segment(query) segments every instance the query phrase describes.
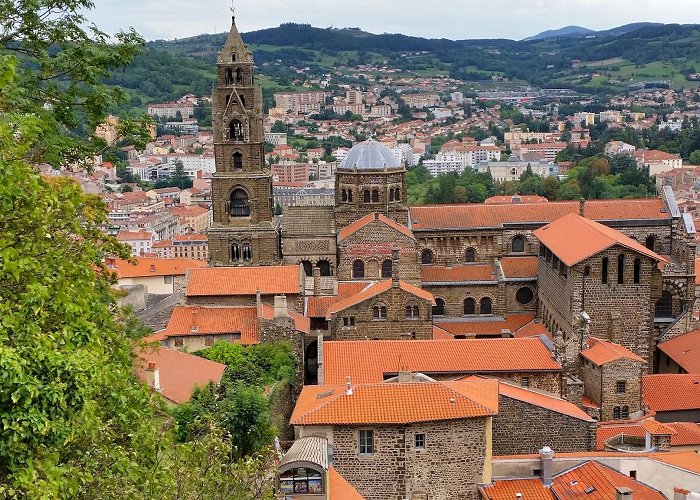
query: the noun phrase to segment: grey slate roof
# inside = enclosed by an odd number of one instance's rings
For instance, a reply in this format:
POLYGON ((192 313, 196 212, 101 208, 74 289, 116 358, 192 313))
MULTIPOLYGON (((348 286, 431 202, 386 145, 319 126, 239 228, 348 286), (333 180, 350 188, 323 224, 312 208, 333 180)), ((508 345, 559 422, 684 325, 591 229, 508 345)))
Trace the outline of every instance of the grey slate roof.
POLYGON ((400 168, 401 164, 392 151, 382 144, 373 139, 369 139, 352 147, 338 167, 342 169, 359 170, 383 170, 386 168, 400 168))
POLYGON ((282 220, 282 232, 288 235, 335 235, 334 206, 289 206, 284 208, 282 220))

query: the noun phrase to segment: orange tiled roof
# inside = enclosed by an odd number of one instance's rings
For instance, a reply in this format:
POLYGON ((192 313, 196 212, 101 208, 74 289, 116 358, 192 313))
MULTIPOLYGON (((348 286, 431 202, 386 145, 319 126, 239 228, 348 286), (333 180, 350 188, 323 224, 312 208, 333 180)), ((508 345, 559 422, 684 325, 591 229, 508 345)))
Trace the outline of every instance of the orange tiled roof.
POLYGON ((546 327, 541 321, 533 319, 533 320, 524 325, 514 332, 514 338, 520 338, 531 337, 543 335, 551 340, 552 336, 546 327))
POLYGON ((501 259, 501 263, 506 279, 521 278, 529 278, 536 279, 538 275, 538 258, 533 256, 531 257, 505 257, 501 259))
POLYGON ((659 422, 654 419, 648 419, 642 421, 640 425, 645 431, 651 435, 673 435, 677 432, 672 428, 659 422))
POLYGON ((536 230, 532 233, 562 261, 568 266, 572 266, 596 254, 614 246, 619 245, 658 261, 664 261, 665 259, 637 242, 618 231, 602 224, 575 214, 568 214, 545 226, 536 230))
POLYGON ((550 201, 546 198, 541 196, 535 195, 509 195, 505 196, 494 196, 487 198, 484 202, 484 204, 494 205, 495 204, 507 204, 530 203, 546 203, 550 201))
POLYGON ((424 283, 455 283, 477 281, 497 282, 493 265, 489 264, 468 264, 466 265, 457 265, 448 267, 431 265, 427 266, 422 266, 421 273, 421 278, 424 283))
POLYGON ((498 411, 498 382, 494 380, 474 380, 457 382, 398 383, 383 383, 353 386, 351 394, 347 393, 346 385, 326 386, 307 386, 303 388, 290 419, 290 425, 324 425, 403 424, 407 423, 471 418, 495 415, 498 411))
POLYGON ((700 474, 700 454, 693 451, 686 451, 688 452, 676 453, 654 453, 651 458, 656 461, 676 467, 693 472, 696 474, 700 474))
POLYGON ((212 307, 190 306, 175 306, 167 326, 164 332, 165 336, 182 336, 219 334, 241 332, 241 344, 254 344, 259 342, 259 327, 256 307, 212 307))
POLYGON ((553 500, 554 498, 549 488, 545 487, 539 478, 531 478, 533 479, 494 480, 491 484, 478 487, 483 497, 492 500, 516 500, 516 493, 522 494, 522 498, 528 500, 553 500))
MULTIPOLYGON (((329 307, 327 313, 327 318, 336 313, 358 304, 369 299, 377 296, 390 290, 393 285, 392 279, 388 279, 382 282, 375 282, 366 287, 358 293, 336 302, 329 307)), ((432 294, 415 286, 403 281, 399 281, 399 285, 401 289, 424 300, 429 301, 434 305, 434 298, 432 294)))
POLYGON ((369 224, 376 220, 379 221, 410 238, 414 238, 412 231, 408 228, 381 214, 374 212, 363 217, 343 228, 338 231, 338 241, 345 239, 369 224))
MULTIPOLYGON (((410 226, 413 231, 449 229, 470 229, 492 227, 500 228, 507 223, 537 223, 546 224, 571 213, 579 214, 579 201, 564 201, 559 202, 501 205, 468 204, 446 205, 416 206, 410 208, 410 226)), ((584 205, 584 216, 597 221, 616 220, 636 220, 643 219, 662 220, 671 218, 665 207, 663 200, 659 198, 623 200, 587 200, 584 205)))
POLYGON ((258 267, 221 267, 194 269, 190 272, 186 294, 188 296, 245 295, 255 295, 258 289, 262 295, 283 294, 300 294, 300 266, 260 266, 258 267))
POLYGON ((525 313, 523 314, 511 314, 501 320, 470 321, 448 322, 435 322, 436 326, 453 335, 500 335, 504 329, 509 329, 512 334, 534 319, 534 313, 525 313))
POLYGON ((594 461, 589 461, 569 471, 554 477, 552 488, 558 500, 579 500, 583 498, 594 500, 609 500, 616 497, 616 487, 627 487, 633 490, 635 500, 662 500, 666 499, 661 493, 646 486, 625 475, 594 461))
POLYGON ((371 282, 354 281, 352 282, 338 282, 338 295, 326 296, 314 296, 308 297, 306 315, 309 317, 318 317, 325 318, 329 307, 336 302, 356 294, 369 285, 371 282))
POLYGON ((575 405, 563 399, 536 390, 523 388, 506 382, 499 382, 499 391, 500 395, 513 399, 544 408, 588 422, 595 422, 595 420, 575 405))
POLYGON ((117 239, 120 241, 143 240, 149 240, 157 238, 156 234, 153 232, 145 230, 134 231, 122 230, 117 235, 117 239))
POLYGON ((658 374, 654 375, 644 375, 642 381, 643 385, 644 403, 652 410, 657 412, 662 411, 687 410, 700 409, 700 375, 694 374, 658 374))
POLYGON ((330 466, 328 470, 328 478, 329 486, 328 488, 329 500, 365 500, 365 497, 359 494, 355 488, 347 482, 343 476, 337 472, 333 466, 330 466))
POLYGON ((202 268, 206 263, 200 260, 181 258, 158 258, 140 257, 135 259, 136 263, 132 264, 127 261, 120 259, 114 259, 110 267, 114 267, 119 278, 131 278, 155 276, 168 276, 185 275, 188 269, 202 268))
POLYGON ((361 341, 330 341, 324 343, 324 381, 329 384, 343 384, 348 374, 355 383, 375 383, 383 381, 385 373, 396 374, 402 369, 429 374, 452 374, 456 375, 519 372, 561 371, 561 366, 553 357, 551 352, 539 338, 512 339, 508 338, 496 338, 494 339, 361 341))
POLYGON ((146 382, 145 370, 150 363, 154 363, 159 372, 161 389, 160 393, 167 399, 178 404, 189 400, 195 387, 198 386, 202 387, 211 382, 219 383, 226 366, 203 358, 175 350, 159 347, 154 351, 149 348, 137 352, 138 360, 138 376, 141 381, 146 382))
POLYGON ((700 330, 694 330, 673 339, 658 344, 658 348, 674 361, 688 373, 700 374, 700 330))
POLYGON ((599 366, 601 366, 607 363, 621 359, 629 359, 643 363, 647 363, 644 359, 622 346, 611 342, 591 337, 589 340, 589 348, 581 352, 582 356, 599 366))

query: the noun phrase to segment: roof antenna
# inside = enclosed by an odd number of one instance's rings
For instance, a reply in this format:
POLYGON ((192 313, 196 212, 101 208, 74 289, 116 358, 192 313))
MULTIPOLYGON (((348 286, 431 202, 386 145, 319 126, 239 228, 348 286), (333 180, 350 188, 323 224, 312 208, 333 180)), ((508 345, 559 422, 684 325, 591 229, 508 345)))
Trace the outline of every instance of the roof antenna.
POLYGON ((236 0, 231 0, 231 5, 230 9, 232 14, 232 19, 235 20, 235 10, 234 1, 236 0))

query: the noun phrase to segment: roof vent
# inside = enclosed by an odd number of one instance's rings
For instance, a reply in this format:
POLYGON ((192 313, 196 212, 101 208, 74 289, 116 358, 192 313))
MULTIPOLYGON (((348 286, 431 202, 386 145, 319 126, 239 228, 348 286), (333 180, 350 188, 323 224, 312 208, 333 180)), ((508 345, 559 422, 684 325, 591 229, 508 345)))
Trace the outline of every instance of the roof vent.
POLYGON ((596 490, 595 486, 589 486, 583 491, 587 494, 590 494, 596 491, 596 490))
POLYGON ((349 374, 346 378, 346 395, 351 396, 353 393, 353 388, 351 384, 351 380, 349 374))
POLYGON ((317 399, 322 399, 330 396, 334 394, 335 391, 334 390, 330 390, 319 394, 317 395, 317 399))

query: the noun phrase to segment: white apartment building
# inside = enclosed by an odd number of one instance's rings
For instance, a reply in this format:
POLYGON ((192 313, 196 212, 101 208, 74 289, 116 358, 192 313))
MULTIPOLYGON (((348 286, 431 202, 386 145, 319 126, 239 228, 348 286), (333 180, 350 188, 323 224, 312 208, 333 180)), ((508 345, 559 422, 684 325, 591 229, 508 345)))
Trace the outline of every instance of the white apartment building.
POLYGON ((430 173, 433 176, 438 176, 436 175, 452 172, 462 173, 465 168, 461 160, 453 159, 435 158, 437 159, 424 160, 423 165, 430 173))
POLYGON ((480 162, 475 169, 481 173, 490 172, 493 179, 498 182, 516 181, 519 180, 520 176, 526 172, 529 165, 533 173, 541 177, 545 177, 555 175, 559 172, 556 164, 545 160, 534 162, 521 161, 517 156, 512 156, 506 161, 480 162))

